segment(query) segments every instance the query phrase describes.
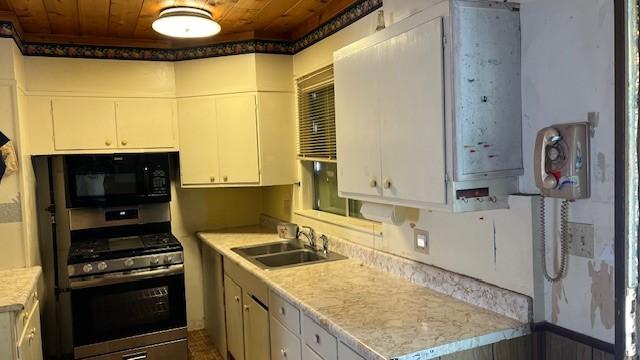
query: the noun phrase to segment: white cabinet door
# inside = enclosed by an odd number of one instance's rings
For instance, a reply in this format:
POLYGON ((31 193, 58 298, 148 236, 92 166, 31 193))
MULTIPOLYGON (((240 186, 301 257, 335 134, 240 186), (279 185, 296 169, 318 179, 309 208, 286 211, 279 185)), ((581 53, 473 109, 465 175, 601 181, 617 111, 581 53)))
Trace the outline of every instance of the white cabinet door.
POLYGON ((337 60, 334 65, 335 87, 337 163, 338 169, 338 188, 341 195, 346 196, 353 194, 378 197, 381 193, 380 179, 381 175, 380 163, 380 134, 378 83, 379 54, 376 48, 372 47, 337 60))
POLYGON ((437 18, 387 40, 377 45, 380 56, 380 67, 378 72, 380 77, 380 134, 382 151, 383 197, 390 200, 436 203, 445 203, 445 150, 444 111, 442 19, 437 18))
POLYGON ((180 167, 181 181, 183 185, 194 185, 211 184, 220 180, 218 154, 218 135, 216 119, 215 99, 210 97, 203 98, 193 98, 180 100, 178 104, 179 120, 180 154, 180 167))
POLYGON ((169 99, 123 99, 117 101, 116 109, 116 114, 118 138, 118 146, 121 148, 172 148, 176 146, 175 141, 174 126, 176 113, 175 106, 175 100, 169 99))
POLYGON ((245 291, 243 293, 243 308, 244 312, 243 316, 244 326, 245 360, 268 360, 270 352, 269 321, 268 311, 264 308, 245 291))
POLYGON ((222 183, 232 183, 236 184, 249 183, 259 183, 259 177, 258 143, 256 109, 256 102, 255 95, 231 95, 229 96, 221 96, 216 98, 216 107, 218 134, 218 144, 220 164, 220 174, 222 178, 222 183))
POLYGON ((60 98, 51 100, 55 150, 77 150, 108 149, 117 147, 115 104, 112 99, 76 98, 60 98))
POLYGON ((232 279, 225 275, 224 278, 225 302, 226 325, 227 341, 227 352, 232 355, 235 360, 244 360, 245 356, 243 328, 244 324, 243 319, 242 296, 242 290, 232 279))

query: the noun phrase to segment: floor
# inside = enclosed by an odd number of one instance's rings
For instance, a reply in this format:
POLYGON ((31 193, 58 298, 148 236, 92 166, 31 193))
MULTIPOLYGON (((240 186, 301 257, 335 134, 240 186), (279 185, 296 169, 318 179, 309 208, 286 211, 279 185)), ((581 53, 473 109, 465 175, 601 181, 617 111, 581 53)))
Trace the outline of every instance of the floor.
POLYGON ((209 338, 205 330, 198 330, 194 331, 189 331, 188 336, 189 360, 223 360, 223 358, 215 348, 209 338))

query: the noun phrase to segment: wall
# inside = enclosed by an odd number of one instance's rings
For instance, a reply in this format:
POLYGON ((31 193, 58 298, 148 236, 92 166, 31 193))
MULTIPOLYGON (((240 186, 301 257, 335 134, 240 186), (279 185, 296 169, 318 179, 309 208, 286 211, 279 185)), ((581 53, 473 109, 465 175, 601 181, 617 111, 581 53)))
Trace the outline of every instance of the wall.
MULTIPOLYGON (((570 256, 568 277, 555 286, 546 285, 546 320, 556 324, 610 342, 614 342, 614 288, 613 284, 614 202, 614 64, 613 1, 607 0, 584 1, 578 0, 528 0, 522 2, 521 13, 522 28, 523 118, 523 136, 525 167, 525 176, 521 178, 521 192, 536 192, 533 176, 533 144, 536 130, 555 123, 586 121, 587 111, 599 111, 599 121, 591 145, 591 198, 570 204, 570 221, 594 224, 595 238, 595 259, 570 256)), ((554 235, 548 230, 547 237, 554 235)))
MULTIPOLYGON (((295 222, 315 225, 324 231, 387 251, 475 277, 532 296, 534 285, 544 288, 544 294, 538 295, 537 302, 542 308, 545 320, 605 341, 613 342, 613 119, 613 17, 611 0, 600 0, 586 3, 578 0, 524 0, 522 4, 523 144, 525 174, 521 179, 520 190, 525 193, 538 193, 533 181, 533 140, 538 129, 553 123, 585 121, 588 111, 600 112, 600 121, 592 142, 592 198, 571 204, 570 221, 594 224, 596 243, 594 260, 571 257, 567 279, 553 287, 541 280, 533 283, 533 276, 540 273, 539 257, 529 251, 535 236, 536 204, 511 198, 511 210, 459 215, 429 213, 412 209, 409 222, 400 227, 384 224, 382 238, 370 230, 330 224, 297 214, 287 217, 295 222), (411 224, 430 231, 432 243, 431 255, 425 256, 412 251, 411 224)), ((376 18, 373 14, 294 56, 294 76, 301 76, 330 63, 333 51, 374 31, 376 18)), ((276 202, 265 206, 265 211, 279 216, 289 190, 293 193, 294 209, 302 204, 302 192, 296 185, 287 189, 264 189, 263 198, 276 202)), ((387 26, 431 3, 425 1, 385 0, 387 26)), ((553 202, 548 200, 548 220, 557 216, 553 202)), ((553 239, 556 233, 547 229, 547 239, 553 239)), ((536 236, 534 250, 540 252, 540 245, 536 236)))
POLYGON ((20 156, 21 152, 19 135, 18 120, 19 113, 18 102, 17 78, 22 76, 16 73, 16 67, 20 67, 19 58, 14 55, 17 50, 12 39, 0 39, 0 131, 10 138, 18 154, 19 166, 18 173, 4 177, 0 183, 0 245, 3 250, 0 254, 0 269, 4 269, 16 267, 23 267, 27 262, 27 258, 25 242, 25 226, 23 222, 23 205, 21 176, 25 167, 20 156))

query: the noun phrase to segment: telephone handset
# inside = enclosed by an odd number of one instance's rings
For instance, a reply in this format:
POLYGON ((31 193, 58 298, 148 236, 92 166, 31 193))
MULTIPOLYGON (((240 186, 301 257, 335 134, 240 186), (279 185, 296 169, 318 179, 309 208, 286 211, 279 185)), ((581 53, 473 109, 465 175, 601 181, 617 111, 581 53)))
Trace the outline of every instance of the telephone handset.
POLYGON ((561 124, 539 130, 536 140, 534 170, 536 184, 543 196, 572 200, 590 197, 589 162, 590 158, 589 153, 589 123, 585 122, 561 124))
POLYGON ((566 274, 568 263, 568 209, 569 201, 590 197, 590 130, 588 121, 579 123, 561 124, 541 129, 537 135, 535 147, 534 172, 536 185, 540 190, 541 194, 540 201, 541 240, 543 249, 542 262, 545 278, 551 282, 556 282, 563 278, 566 274), (548 274, 546 259, 545 213, 545 197, 562 198, 560 220, 561 262, 557 274, 553 275, 548 274))

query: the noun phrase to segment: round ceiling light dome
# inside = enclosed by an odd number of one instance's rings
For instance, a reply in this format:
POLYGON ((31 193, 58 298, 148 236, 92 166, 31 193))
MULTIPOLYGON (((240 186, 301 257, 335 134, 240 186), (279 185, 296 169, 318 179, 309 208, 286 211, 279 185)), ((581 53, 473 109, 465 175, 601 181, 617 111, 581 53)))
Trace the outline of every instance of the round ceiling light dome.
POLYGON ((167 36, 179 38, 198 38, 207 37, 215 35, 221 31, 221 26, 213 20, 211 13, 203 9, 190 7, 171 7, 161 11, 158 18, 153 22, 152 27, 156 32, 167 36))

